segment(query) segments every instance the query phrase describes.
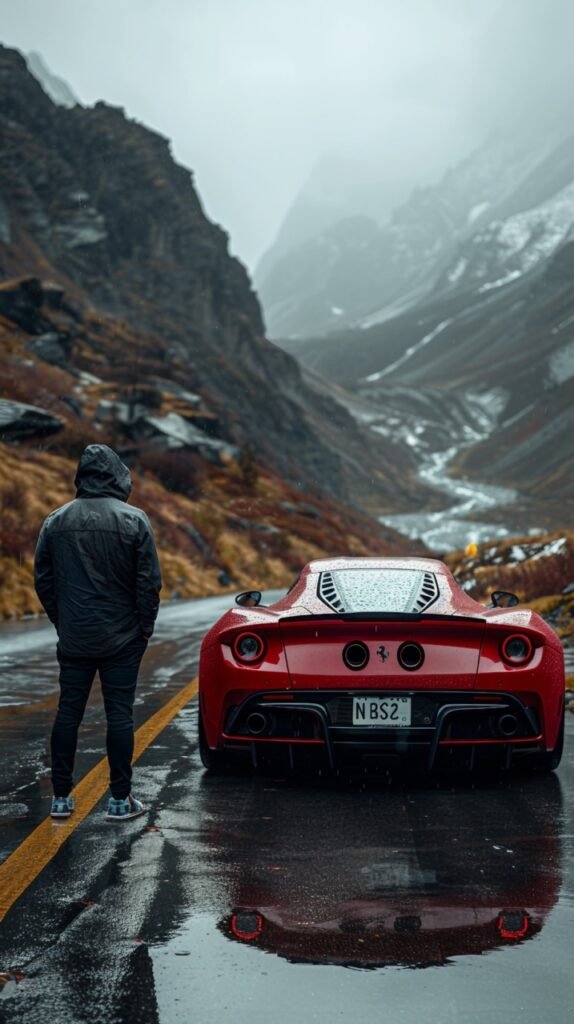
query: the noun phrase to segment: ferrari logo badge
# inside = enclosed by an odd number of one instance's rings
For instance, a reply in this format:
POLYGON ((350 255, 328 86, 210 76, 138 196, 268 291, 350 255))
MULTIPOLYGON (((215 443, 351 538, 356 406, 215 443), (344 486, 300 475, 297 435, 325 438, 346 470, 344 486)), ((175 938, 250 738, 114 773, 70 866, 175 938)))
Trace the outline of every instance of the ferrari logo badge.
POLYGON ((378 655, 383 663, 383 665, 385 661, 389 656, 390 653, 382 644, 377 651, 377 655, 378 655))

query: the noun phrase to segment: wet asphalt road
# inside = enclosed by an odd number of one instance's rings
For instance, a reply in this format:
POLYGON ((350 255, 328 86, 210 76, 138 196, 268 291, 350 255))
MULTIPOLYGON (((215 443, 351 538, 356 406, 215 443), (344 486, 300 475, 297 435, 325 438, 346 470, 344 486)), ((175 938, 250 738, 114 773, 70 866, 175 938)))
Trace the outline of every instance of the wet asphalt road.
MULTIPOLYGON (((147 815, 118 827, 103 822, 103 802, 87 817, 4 919, 0 944, 0 971, 13 975, 0 994, 0 1018, 11 1024, 108 1024, 147 1024, 292 1021, 455 1022, 568 1022, 573 1017, 574 842, 574 716, 569 716, 566 756, 557 775, 544 779, 512 779, 497 785, 422 781, 294 780, 283 775, 206 777, 195 751, 195 700, 175 718, 137 763, 135 790, 151 808, 147 815)), ((5 858, 47 813, 50 799, 46 739, 55 705, 56 669, 51 626, 34 622, 0 628, 0 738, 4 752, 0 770, 0 845, 5 858)), ((228 604, 227 598, 167 606, 142 669, 137 715, 138 725, 195 674, 201 634, 228 604)), ((81 738, 78 778, 100 759, 103 751, 102 713, 94 696, 81 738)))

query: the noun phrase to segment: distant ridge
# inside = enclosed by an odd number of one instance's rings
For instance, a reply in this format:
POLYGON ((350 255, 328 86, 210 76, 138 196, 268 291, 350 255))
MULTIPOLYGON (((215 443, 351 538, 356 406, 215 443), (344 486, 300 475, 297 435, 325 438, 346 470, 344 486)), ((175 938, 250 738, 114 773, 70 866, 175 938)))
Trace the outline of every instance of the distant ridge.
MULTIPOLYGON (((288 249, 284 238, 267 254, 264 267, 258 270, 257 283, 269 334, 276 339, 299 338, 328 334, 344 328, 381 322, 409 308, 433 292, 441 273, 453 273, 456 281, 458 249, 493 220, 527 209, 542 182, 535 183, 536 170, 543 167, 566 133, 551 128, 535 139, 511 132, 492 134, 481 147, 446 173, 436 185, 415 189, 408 200, 395 208, 384 222, 382 215, 378 223, 361 215, 363 210, 348 208, 344 219, 333 219, 300 242, 295 238, 288 249)), ((549 183, 553 178, 547 167, 546 177, 549 183)))

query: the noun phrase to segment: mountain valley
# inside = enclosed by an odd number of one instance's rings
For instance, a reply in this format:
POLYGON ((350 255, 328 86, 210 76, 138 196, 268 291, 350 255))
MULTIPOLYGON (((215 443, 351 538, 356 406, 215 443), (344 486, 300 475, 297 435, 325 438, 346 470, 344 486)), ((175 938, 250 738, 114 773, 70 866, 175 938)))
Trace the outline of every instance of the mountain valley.
MULTIPOLYGON (((425 296, 398 296, 405 307, 401 312, 382 306, 378 313, 367 314, 365 305, 352 326, 316 336, 284 338, 280 343, 313 371, 340 385, 355 397, 346 404, 368 403, 368 413, 357 411, 378 435, 402 443, 419 462, 421 481, 438 483, 448 499, 460 481, 461 490, 482 486, 492 536, 519 530, 556 529, 563 525, 574 500, 573 400, 574 354, 574 138, 568 138, 507 168, 497 199, 484 200, 465 214, 466 226, 449 232, 448 241, 438 244, 430 274, 427 249, 420 249, 417 272, 427 280, 425 296)), ((412 519, 390 516, 384 520, 430 541, 432 533, 420 526, 414 533, 412 519)), ((472 179, 480 180, 485 161, 483 153, 472 179)), ((462 181, 461 166, 443 180, 462 181)), ((428 190, 437 205, 439 193, 428 190)), ((448 207, 452 230, 452 200, 448 207)), ((461 206, 457 224, 463 223, 461 206)))

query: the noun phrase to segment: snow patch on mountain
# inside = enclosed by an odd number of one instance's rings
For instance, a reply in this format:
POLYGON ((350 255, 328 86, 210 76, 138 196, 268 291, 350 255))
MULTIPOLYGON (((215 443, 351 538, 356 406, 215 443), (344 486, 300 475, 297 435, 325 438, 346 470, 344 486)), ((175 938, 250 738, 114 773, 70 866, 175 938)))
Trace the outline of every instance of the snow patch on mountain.
POLYGON ((532 561, 567 553, 568 543, 566 537, 561 537, 547 543, 517 544, 512 546, 506 561, 514 564, 528 560, 532 561))
POLYGON ((549 360, 549 375, 552 382, 558 384, 562 383, 570 378, 574 377, 574 339, 552 354, 549 360))
POLYGON ((457 282, 463 275, 465 271, 468 264, 468 260, 462 257, 457 263, 453 270, 448 274, 448 278, 449 282, 453 284, 457 282))
POLYGON ((501 422, 501 427, 506 428, 518 422, 530 413, 534 409, 535 405, 534 403, 530 403, 521 409, 514 415, 501 422))
POLYGON ((544 557, 548 557, 560 554, 566 554, 568 545, 567 539, 563 537, 555 540, 545 545, 543 549, 532 556, 532 560, 536 560, 544 557))
POLYGON ((468 214, 467 223, 470 225, 474 223, 490 206, 491 204, 489 200, 486 200, 473 205, 468 214))
POLYGON ((478 289, 479 293, 483 293, 503 286, 522 276, 522 271, 518 270, 515 270, 494 281, 488 282, 478 289))
POLYGON ((440 323, 430 332, 414 345, 408 348, 404 354, 397 360, 382 370, 372 374, 366 377, 366 381, 370 383, 375 382, 399 368, 420 350, 431 342, 454 321, 450 318, 440 323))
POLYGON ((499 421, 509 401, 509 394, 506 389, 499 387, 465 392, 465 399, 469 407, 473 410, 475 418, 480 426, 483 436, 489 435, 499 421))
POLYGON ((449 286, 478 287, 479 294, 502 287, 529 272, 554 253, 556 249, 573 235, 574 221, 574 184, 570 184, 544 203, 513 215, 504 220, 494 220, 478 231, 460 248, 456 258, 443 279, 449 286))
POLYGON ((560 322, 557 326, 553 328, 551 333, 554 335, 560 333, 564 328, 574 324, 574 316, 569 316, 564 320, 560 322))
POLYGON ((560 192, 552 199, 538 207, 516 215, 503 224, 498 236, 499 245, 505 250, 505 259, 521 254, 522 272, 527 271, 542 259, 550 255, 567 236, 574 222, 574 183, 560 192))

